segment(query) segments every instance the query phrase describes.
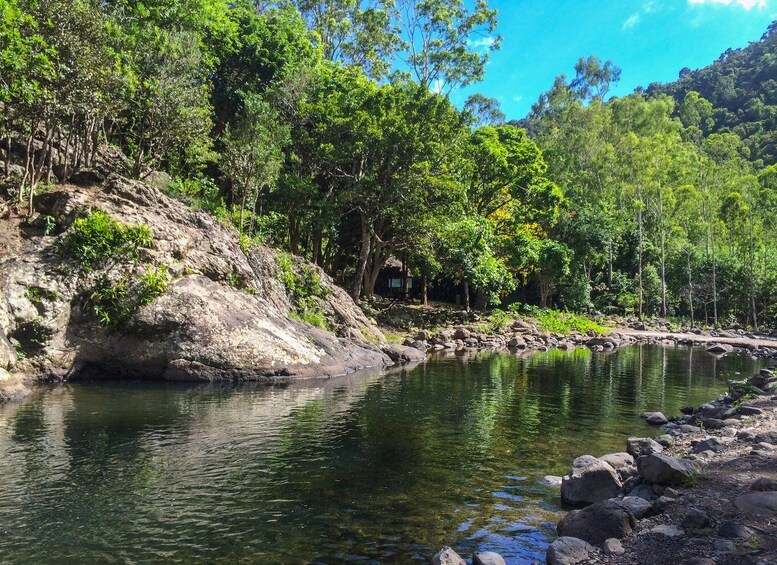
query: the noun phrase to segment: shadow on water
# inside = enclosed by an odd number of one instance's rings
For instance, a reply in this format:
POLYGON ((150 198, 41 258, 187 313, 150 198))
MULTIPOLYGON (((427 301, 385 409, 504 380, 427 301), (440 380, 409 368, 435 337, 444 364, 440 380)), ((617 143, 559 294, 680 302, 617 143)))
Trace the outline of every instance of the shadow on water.
POLYGON ((627 435, 656 433, 639 420, 638 413, 649 409, 677 415, 682 406, 702 404, 726 389, 727 381, 758 369, 758 363, 740 354, 718 359, 699 349, 634 346, 609 354, 551 351, 526 358, 496 353, 440 356, 412 369, 270 386, 191 386, 141 382, 80 383, 45 390, 24 403, 0 408, 0 470, 4 491, 0 501, 0 562, 170 561, 320 563, 425 561, 440 545, 449 544, 468 555, 477 549, 499 551, 513 564, 541 560, 558 516, 558 493, 540 482, 544 474, 563 474, 575 456, 622 450, 627 435))

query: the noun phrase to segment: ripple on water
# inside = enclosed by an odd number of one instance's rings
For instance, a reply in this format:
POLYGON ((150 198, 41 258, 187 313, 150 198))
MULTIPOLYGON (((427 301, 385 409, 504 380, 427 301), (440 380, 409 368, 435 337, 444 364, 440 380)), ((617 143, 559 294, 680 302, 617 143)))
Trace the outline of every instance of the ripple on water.
POLYGON ((0 561, 39 562, 259 562, 320 563, 425 561, 440 545, 452 545, 467 556, 476 550, 498 551, 512 564, 542 559, 559 514, 557 490, 540 483, 544 474, 562 474, 576 455, 622 450, 626 435, 656 433, 637 417, 642 410, 658 410, 675 415, 683 405, 698 405, 725 389, 727 375, 751 373, 758 366, 748 358, 735 355, 717 359, 699 350, 642 346, 602 355, 583 350, 568 353, 550 352, 523 359, 511 355, 479 354, 469 357, 445 357, 405 371, 272 387, 194 387, 144 383, 72 385, 44 392, 20 405, 0 407, 0 474, 3 478, 3 495, 0 499, 0 561))

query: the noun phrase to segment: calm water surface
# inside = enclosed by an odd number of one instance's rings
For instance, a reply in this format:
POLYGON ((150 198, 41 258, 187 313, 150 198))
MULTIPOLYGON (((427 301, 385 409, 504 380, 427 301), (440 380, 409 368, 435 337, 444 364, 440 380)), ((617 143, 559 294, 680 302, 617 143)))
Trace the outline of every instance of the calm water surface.
POLYGON ((426 560, 441 545, 450 544, 469 558, 475 549, 501 552, 511 564, 543 559, 558 516, 558 492, 540 482, 544 474, 564 474, 575 456, 622 450, 627 435, 656 433, 637 418, 640 411, 659 410, 675 415, 683 405, 699 405, 726 389, 727 380, 749 375, 758 365, 746 356, 730 355, 719 360, 700 349, 633 346, 608 355, 581 349, 568 353, 553 351, 523 359, 507 354, 439 357, 411 370, 273 387, 193 387, 135 383, 72 384, 46 390, 22 404, 0 407, 0 563, 166 562, 327 563, 361 562, 402 563, 426 560))

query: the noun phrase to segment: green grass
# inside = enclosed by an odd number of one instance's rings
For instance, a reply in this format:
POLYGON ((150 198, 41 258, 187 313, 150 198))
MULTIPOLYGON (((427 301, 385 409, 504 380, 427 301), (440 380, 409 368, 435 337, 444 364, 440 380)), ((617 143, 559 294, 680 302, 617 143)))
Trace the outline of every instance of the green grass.
POLYGON ((521 313, 536 320, 536 325, 539 330, 551 333, 566 334, 570 334, 574 332, 585 333, 592 330, 598 334, 605 334, 610 332, 610 329, 598 323, 584 315, 516 303, 514 303, 507 309, 513 313, 521 313))

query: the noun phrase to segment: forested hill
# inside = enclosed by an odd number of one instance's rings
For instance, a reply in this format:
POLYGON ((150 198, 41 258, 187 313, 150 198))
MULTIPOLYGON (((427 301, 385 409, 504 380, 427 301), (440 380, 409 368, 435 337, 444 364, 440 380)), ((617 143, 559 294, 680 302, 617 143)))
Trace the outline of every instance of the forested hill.
POLYGON ((740 49, 728 49, 711 65, 697 70, 683 69, 678 80, 667 84, 652 83, 647 90, 650 95, 665 93, 674 97, 679 106, 689 92, 695 91, 713 104, 713 113, 703 126, 704 133, 733 132, 740 136, 750 151, 750 159, 760 166, 774 164, 777 160, 777 22, 773 22, 760 40, 740 49))

